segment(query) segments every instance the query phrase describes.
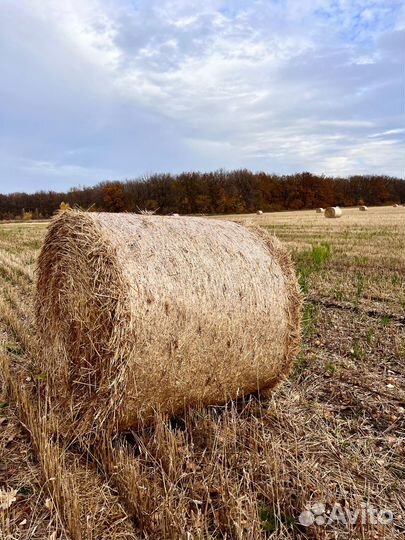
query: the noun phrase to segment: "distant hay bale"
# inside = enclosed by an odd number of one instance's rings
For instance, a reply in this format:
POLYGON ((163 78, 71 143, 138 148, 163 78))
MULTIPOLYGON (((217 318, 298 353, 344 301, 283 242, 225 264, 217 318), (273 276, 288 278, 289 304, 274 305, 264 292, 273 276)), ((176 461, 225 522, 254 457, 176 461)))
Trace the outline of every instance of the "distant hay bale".
POLYGON ((179 214, 177 213, 172 213, 171 215, 174 217, 179 217, 179 214))
POLYGON ((367 211, 368 209, 368 207, 364 205, 363 205, 359 207, 359 210, 362 211, 367 211))
POLYGON ((340 207, 336 206, 337 207, 329 207, 325 210, 324 214, 326 218, 338 218, 342 216, 342 211, 340 207))
POLYGON ((321 207, 316 209, 316 213, 323 213, 325 212, 324 208, 321 207))
POLYGON ((262 215, 263 213, 263 211, 261 210, 257 210, 256 214, 258 215, 262 215))
POLYGON ((394 204, 393 207, 395 208, 399 207, 399 204, 394 204))
POLYGON ((68 211, 59 214, 51 223, 39 258, 36 305, 37 323, 44 362, 41 369, 47 374, 51 393, 63 412, 75 419, 76 433, 98 432, 102 428, 123 430, 151 421, 155 409, 168 414, 176 414, 189 404, 220 404, 253 391, 274 387, 288 371, 299 344, 301 299, 291 260, 279 241, 260 229, 231 222, 192 217, 174 221, 171 217, 68 211))

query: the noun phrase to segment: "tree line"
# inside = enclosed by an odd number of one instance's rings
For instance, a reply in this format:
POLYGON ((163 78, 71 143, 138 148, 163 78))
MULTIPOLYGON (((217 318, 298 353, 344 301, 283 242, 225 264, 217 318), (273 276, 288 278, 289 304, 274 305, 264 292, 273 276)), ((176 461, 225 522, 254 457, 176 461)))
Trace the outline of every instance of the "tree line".
POLYGON ((186 172, 179 174, 154 174, 147 177, 123 181, 104 181, 92 187, 82 188, 74 188, 66 192, 40 191, 30 194, 19 192, 0 196, 0 219, 33 218, 49 218, 62 204, 89 210, 99 210, 113 212, 136 212, 147 210, 162 214, 178 213, 183 214, 210 214, 245 213, 258 211, 274 211, 308 209, 335 205, 344 206, 353 206, 362 204, 374 206, 397 203, 405 203, 405 183, 403 179, 382 175, 358 175, 347 178, 341 178, 315 175, 308 172, 286 175, 269 174, 264 172, 254 173, 246 169, 230 171, 220 170, 208 173, 198 172, 186 172))

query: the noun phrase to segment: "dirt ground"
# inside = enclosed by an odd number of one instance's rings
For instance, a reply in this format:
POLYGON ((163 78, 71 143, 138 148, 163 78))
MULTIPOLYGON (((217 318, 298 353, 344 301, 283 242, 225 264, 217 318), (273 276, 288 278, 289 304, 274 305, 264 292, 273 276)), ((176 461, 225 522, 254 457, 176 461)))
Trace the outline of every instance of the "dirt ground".
POLYGON ((49 410, 43 408, 38 398, 45 383, 42 374, 35 371, 35 356, 38 352, 32 306, 35 283, 34 269, 47 223, 0 224, 0 539, 189 539, 202 538, 253 539, 336 539, 404 539, 405 529, 405 331, 405 264, 405 208, 383 207, 361 212, 357 209, 344 209, 342 218, 330 219, 310 211, 216 217, 258 224, 284 241, 294 260, 305 299, 303 311, 303 345, 288 379, 270 396, 253 396, 224 407, 185 411, 184 417, 173 419, 157 418, 155 428, 107 441, 102 452, 85 451, 76 442, 63 440, 49 410))

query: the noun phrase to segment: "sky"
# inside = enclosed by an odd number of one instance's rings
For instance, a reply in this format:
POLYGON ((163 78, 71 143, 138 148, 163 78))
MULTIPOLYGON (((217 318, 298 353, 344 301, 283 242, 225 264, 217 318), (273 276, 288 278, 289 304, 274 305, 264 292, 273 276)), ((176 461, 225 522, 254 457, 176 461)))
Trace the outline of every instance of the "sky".
POLYGON ((107 180, 133 178, 157 172, 245 168, 282 174, 303 171, 331 175, 386 174, 404 177, 405 153, 404 67, 405 61, 405 3, 401 0, 68 0, 0 0, 0 192, 62 190, 107 180))

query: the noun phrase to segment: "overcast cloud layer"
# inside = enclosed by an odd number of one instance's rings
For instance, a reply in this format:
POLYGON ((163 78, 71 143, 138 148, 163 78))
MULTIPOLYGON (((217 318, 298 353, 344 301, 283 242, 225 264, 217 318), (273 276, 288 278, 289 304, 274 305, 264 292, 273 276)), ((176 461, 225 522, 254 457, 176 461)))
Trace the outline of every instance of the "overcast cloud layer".
POLYGON ((0 191, 59 189, 95 183, 105 179, 128 178, 151 172, 243 167, 280 173, 306 170, 334 175, 381 173, 404 176, 405 113, 404 109, 405 11, 402 0, 255 0, 199 0, 1 0, 0 5, 0 191))

